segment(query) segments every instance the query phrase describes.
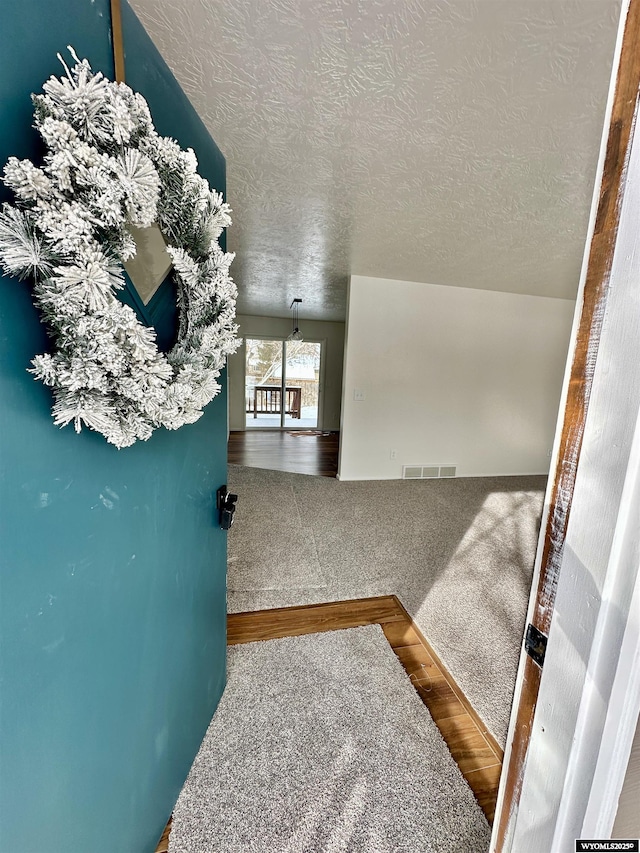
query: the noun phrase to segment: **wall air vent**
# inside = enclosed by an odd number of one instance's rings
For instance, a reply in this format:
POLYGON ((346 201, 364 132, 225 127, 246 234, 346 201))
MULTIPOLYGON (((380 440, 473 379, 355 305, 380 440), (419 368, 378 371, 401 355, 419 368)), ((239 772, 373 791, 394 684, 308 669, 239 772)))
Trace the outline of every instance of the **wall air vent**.
POLYGON ((456 476, 456 466, 448 465, 404 465, 403 470, 402 479, 421 479, 450 478, 456 476))
POLYGON ((418 479, 422 478, 422 466, 403 466, 403 479, 418 479))
POLYGON ((439 475, 439 468, 436 466, 422 466, 422 478, 437 478, 439 475))

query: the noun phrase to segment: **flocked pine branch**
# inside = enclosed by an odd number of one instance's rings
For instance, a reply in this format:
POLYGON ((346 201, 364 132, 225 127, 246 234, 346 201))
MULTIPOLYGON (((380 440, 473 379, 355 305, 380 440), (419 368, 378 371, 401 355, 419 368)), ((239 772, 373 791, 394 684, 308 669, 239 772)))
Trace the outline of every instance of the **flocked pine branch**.
POLYGON ((174 429, 197 420, 220 389, 217 379, 227 356, 238 347, 235 319, 236 288, 228 272, 233 255, 222 251, 218 241, 223 229, 231 223, 229 207, 198 173, 196 155, 155 132, 146 100, 124 84, 109 81, 69 49, 74 61, 61 78, 52 77, 43 85, 43 94, 33 96, 35 124, 47 148, 42 167, 10 157, 3 178, 16 196, 15 205, 5 205, 0 213, 0 264, 5 273, 34 280, 34 297, 52 340, 52 351, 35 357, 31 373, 54 391, 54 423, 97 430, 119 448, 147 439, 158 426, 174 429), (166 357, 158 351, 154 331, 141 325, 132 309, 118 301, 116 293, 123 286, 122 263, 136 255, 136 244, 128 226, 144 227, 158 223, 173 261, 178 292, 179 326, 177 341, 166 357))

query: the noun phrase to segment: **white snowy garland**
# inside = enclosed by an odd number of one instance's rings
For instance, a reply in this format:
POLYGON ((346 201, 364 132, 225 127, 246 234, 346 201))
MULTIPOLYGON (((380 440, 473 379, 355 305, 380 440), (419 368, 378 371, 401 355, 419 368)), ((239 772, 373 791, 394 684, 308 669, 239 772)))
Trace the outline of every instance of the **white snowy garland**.
POLYGON ((228 273, 233 254, 223 252, 217 239, 230 221, 230 208, 199 174, 193 150, 182 151, 174 140, 157 135, 145 99, 125 85, 107 80, 69 47, 76 65, 70 70, 63 62, 67 76, 51 77, 43 86, 44 95, 34 95, 35 125, 48 149, 41 169, 28 160, 8 159, 3 180, 16 193, 16 206, 5 204, 0 215, 0 262, 5 273, 34 280, 34 298, 53 344, 53 352, 35 356, 31 373, 54 391, 53 419, 61 427, 73 421, 78 433, 84 425, 105 435, 119 449, 149 438, 156 427, 174 429, 197 420, 220 389, 217 379, 228 355, 238 347, 235 319, 236 288, 228 273), (134 256, 137 248, 128 226, 146 227, 158 223, 173 263, 178 293, 179 326, 176 344, 165 356, 157 349, 155 332, 141 324, 132 309, 119 301, 114 292, 124 286, 121 264, 134 256))

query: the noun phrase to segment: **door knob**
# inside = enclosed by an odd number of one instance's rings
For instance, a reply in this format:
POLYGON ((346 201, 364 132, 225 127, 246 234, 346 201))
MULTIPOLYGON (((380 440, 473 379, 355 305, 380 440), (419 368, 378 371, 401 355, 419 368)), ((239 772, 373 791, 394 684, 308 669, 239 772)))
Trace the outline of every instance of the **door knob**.
POLYGON ((238 495, 228 492, 226 484, 218 488, 216 495, 216 505, 218 512, 218 518, 220 527, 225 530, 229 530, 233 523, 238 495))

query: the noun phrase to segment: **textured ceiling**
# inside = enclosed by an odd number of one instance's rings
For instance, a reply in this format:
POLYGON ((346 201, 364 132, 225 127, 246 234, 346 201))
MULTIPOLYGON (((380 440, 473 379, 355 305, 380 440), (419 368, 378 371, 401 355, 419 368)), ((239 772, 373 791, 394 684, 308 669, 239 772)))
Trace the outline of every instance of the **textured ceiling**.
POLYGON ((235 212, 228 247, 238 253, 233 268, 241 313, 287 316, 291 298, 302 296, 301 318, 344 319, 347 280, 353 274, 570 298, 576 293, 590 207, 620 5, 619 0, 133 0, 131 4, 227 158, 228 198, 235 212))

